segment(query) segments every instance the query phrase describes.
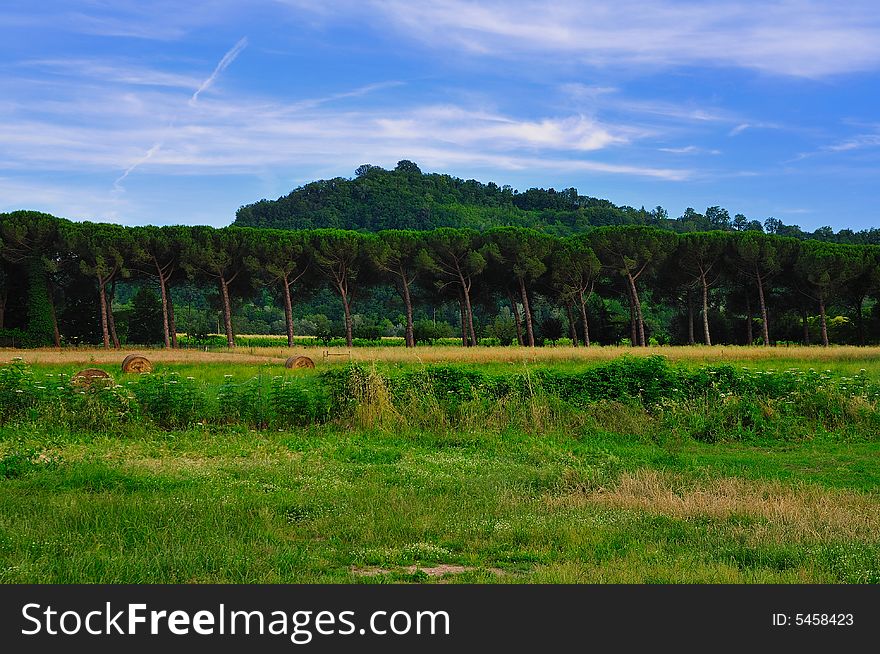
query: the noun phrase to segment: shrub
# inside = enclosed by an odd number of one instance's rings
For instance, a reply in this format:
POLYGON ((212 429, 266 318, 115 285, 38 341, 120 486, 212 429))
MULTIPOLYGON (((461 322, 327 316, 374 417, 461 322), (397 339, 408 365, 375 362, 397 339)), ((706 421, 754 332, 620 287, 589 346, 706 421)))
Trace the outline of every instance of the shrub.
POLYGON ((204 399, 198 390, 193 377, 184 378, 174 372, 164 373, 143 374, 136 382, 131 382, 129 386, 139 405, 142 415, 150 419, 160 427, 173 429, 189 426, 199 418, 204 405, 204 399))
POLYGON ((298 426, 305 425, 320 421, 326 418, 327 412, 326 402, 321 395, 309 389, 302 388, 294 382, 281 376, 277 376, 272 379, 270 391, 269 402, 276 424, 280 426, 298 426))
POLYGON ((41 391, 46 389, 37 383, 30 367, 21 360, 17 359, 7 366, 0 367, 0 424, 19 416, 27 410, 37 405, 40 401, 41 391))
POLYGON ((15 328, 2 328, 0 331, 0 346, 5 347, 30 347, 30 335, 23 330, 15 328))
POLYGON ((232 375, 226 375, 218 392, 219 414, 219 421, 232 424, 241 423, 263 427, 266 423, 267 412, 266 399, 263 394, 261 380, 255 377, 243 382, 236 382, 232 375))
POLYGON ((428 344, 432 344, 438 339, 452 336, 453 329, 446 322, 436 323, 427 319, 421 320, 416 320, 413 325, 413 330, 414 338, 417 343, 428 344))

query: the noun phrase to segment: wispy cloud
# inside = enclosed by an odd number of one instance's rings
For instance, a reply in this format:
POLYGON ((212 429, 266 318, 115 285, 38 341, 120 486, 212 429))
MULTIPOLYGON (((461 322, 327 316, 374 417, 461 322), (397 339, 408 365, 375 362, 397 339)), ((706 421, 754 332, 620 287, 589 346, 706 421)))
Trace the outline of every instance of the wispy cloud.
POLYGON ((751 122, 741 122, 728 132, 727 135, 732 137, 737 136, 749 130, 768 130, 793 129, 793 127, 772 122, 760 121, 755 121, 751 122))
POLYGON ((351 90, 333 94, 324 97, 307 99, 296 102, 289 106, 292 109, 311 109, 327 103, 339 100, 361 97, 374 92, 386 89, 404 85, 401 81, 393 81, 389 81, 376 83, 365 85, 351 90))
POLYGON ((799 153, 784 163, 794 163, 822 155, 832 155, 848 153, 853 153, 859 151, 880 148, 880 127, 876 127, 875 131, 862 133, 847 137, 830 144, 823 145, 811 151, 803 152, 799 153))
POLYGON ((621 114, 663 119, 693 124, 710 123, 731 123, 740 122, 742 118, 722 108, 701 106, 686 102, 675 102, 632 97, 621 92, 617 87, 587 86, 575 83, 563 84, 560 90, 577 105, 592 109, 597 112, 611 110, 621 114))
POLYGON ((880 147, 880 133, 873 133, 869 134, 860 134, 837 143, 824 147, 823 150, 829 152, 844 152, 869 148, 880 147))
POLYGON ((171 72, 154 69, 141 64, 119 61, 78 58, 66 59, 42 59, 26 60, 18 63, 15 68, 22 70, 35 69, 52 75, 71 76, 113 84, 123 84, 139 86, 154 86, 174 88, 193 88, 199 86, 201 82, 197 77, 176 72, 171 72))
MULTIPOLYGON (((397 27, 399 33, 433 47, 448 49, 451 44, 478 55, 504 57, 573 56, 585 63, 606 66, 635 65, 648 66, 717 65, 760 70, 773 74, 816 77, 880 68, 880 18, 874 0, 858 0, 831 4, 818 0, 775 0, 757 5, 736 0, 719 0, 709 3, 686 0, 619 0, 613 3, 596 0, 559 0, 551 4, 536 0, 487 0, 476 4, 467 0, 438 0, 428 3, 415 3, 408 0, 368 0, 359 4, 348 0, 315 3, 325 20, 338 20, 343 14, 397 27)), ((295 5, 300 12, 309 4, 282 0, 282 4, 295 5)))
POLYGON ((0 125, 0 138, 10 159, 22 170, 112 170, 121 158, 129 158, 117 186, 142 165, 154 172, 168 174, 257 174, 266 169, 283 170, 299 166, 350 167, 351 162, 393 163, 407 157, 431 165, 456 163, 513 170, 536 169, 578 171, 679 180, 691 176, 689 170, 626 160, 618 151, 650 137, 652 133, 623 124, 605 123, 580 114, 529 118, 458 105, 379 106, 371 109, 346 106, 343 99, 392 87, 382 83, 358 87, 313 100, 289 104, 268 99, 202 96, 197 108, 179 108, 180 96, 173 91, 154 90, 137 101, 126 102, 127 89, 102 88, 78 104, 60 103, 47 108, 50 113, 40 116, 8 116, 0 125), (611 160, 587 160, 584 155, 596 153, 611 155, 611 160), (156 116, 176 116, 173 129, 156 116), (154 143, 146 153, 137 151, 135 143, 154 143), (333 97, 344 103, 338 107, 325 101, 333 97), (66 119, 72 110, 77 113, 77 121, 66 119))
POLYGON ((582 115, 559 118, 545 118, 538 120, 520 120, 504 115, 470 110, 456 106, 434 106, 421 108, 399 117, 379 118, 375 121, 383 136, 394 139, 438 139, 450 144, 472 148, 476 146, 498 150, 515 150, 523 148, 540 148, 561 151, 593 151, 628 142, 634 135, 634 130, 621 126, 605 125, 582 115))
POLYGON ((665 152, 673 154, 705 154, 716 155, 721 154, 721 151, 717 149, 707 149, 692 145, 681 147, 672 147, 658 148, 660 152, 665 152))

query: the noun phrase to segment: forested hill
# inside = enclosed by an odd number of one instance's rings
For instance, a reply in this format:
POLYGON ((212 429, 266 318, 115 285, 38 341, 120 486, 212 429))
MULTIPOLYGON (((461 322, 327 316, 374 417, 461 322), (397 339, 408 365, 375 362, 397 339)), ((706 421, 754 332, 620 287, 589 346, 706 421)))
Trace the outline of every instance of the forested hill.
POLYGON ((761 221, 738 214, 731 216, 727 210, 718 206, 709 207, 702 214, 689 207, 681 217, 672 218, 659 206, 651 210, 616 205, 607 200, 581 195, 574 187, 562 190, 531 188, 521 193, 509 186, 462 179, 445 174, 424 174, 414 162, 403 160, 392 170, 370 165, 360 166, 351 179, 341 177, 309 183, 276 200, 264 200, 240 207, 234 225, 291 229, 333 228, 367 231, 390 229, 430 230, 439 227, 466 227, 480 230, 507 225, 530 227, 561 236, 599 226, 636 224, 656 226, 680 232, 716 230, 756 230, 786 236, 855 244, 880 244, 880 228, 855 232, 846 228, 836 233, 828 226, 809 233, 772 217, 761 221))

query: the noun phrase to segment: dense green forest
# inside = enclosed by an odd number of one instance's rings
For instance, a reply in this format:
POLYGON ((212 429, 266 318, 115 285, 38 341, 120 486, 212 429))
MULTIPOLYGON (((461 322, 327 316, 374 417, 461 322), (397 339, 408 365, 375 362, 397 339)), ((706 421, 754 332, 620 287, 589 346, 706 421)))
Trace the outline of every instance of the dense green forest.
POLYGON ((501 226, 528 227, 559 236, 564 236, 595 227, 614 225, 646 225, 682 232, 719 230, 726 231, 755 230, 785 236, 851 244, 880 244, 880 229, 834 231, 828 226, 809 233, 772 217, 761 221, 730 213, 720 206, 709 207, 702 214, 689 207, 680 217, 671 218, 660 205, 651 210, 616 205, 607 200, 580 195, 575 187, 562 190, 531 188, 522 193, 508 186, 462 179, 444 174, 424 174, 414 162, 403 160, 392 170, 365 164, 357 169, 353 179, 337 178, 309 183, 274 201, 264 200, 239 208, 234 224, 238 226, 292 229, 334 228, 350 230, 377 231, 389 229, 431 230, 440 227, 470 228, 480 230, 501 226))
POLYGON ((768 234, 756 229, 678 232, 647 225, 609 225, 562 236, 516 225, 479 230, 442 227, 428 231, 387 230, 376 233, 334 229, 301 230, 202 226, 132 227, 65 220, 34 212, 0 213, 0 336, 5 344, 30 346, 94 343, 116 348, 127 342, 177 346, 177 334, 223 333, 229 347, 235 347, 235 333, 278 333, 293 343, 294 335, 374 340, 385 335, 402 336, 407 345, 455 336, 464 344, 672 344, 877 343, 880 336, 880 246, 840 244, 768 234))

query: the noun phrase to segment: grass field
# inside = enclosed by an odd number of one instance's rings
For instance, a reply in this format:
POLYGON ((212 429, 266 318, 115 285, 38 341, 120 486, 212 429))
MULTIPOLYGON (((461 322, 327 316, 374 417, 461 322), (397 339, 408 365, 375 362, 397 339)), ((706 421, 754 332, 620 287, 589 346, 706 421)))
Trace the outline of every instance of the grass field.
POLYGON ((285 371, 280 364, 292 351, 147 352, 157 365, 150 379, 115 374, 123 354, 98 350, 0 352, 0 363, 22 355, 31 366, 24 377, 0 372, 0 524, 0 582, 348 582, 357 583, 418 582, 535 583, 539 582, 880 583, 880 408, 880 348, 656 348, 671 361, 620 359, 623 348, 574 349, 444 348, 352 350, 361 367, 349 368, 348 355, 325 362, 319 350, 299 350, 315 357, 317 369, 285 371), (69 392, 64 376, 90 364, 113 372, 119 387, 81 394, 69 392), (605 384, 601 393, 583 384, 605 384))

